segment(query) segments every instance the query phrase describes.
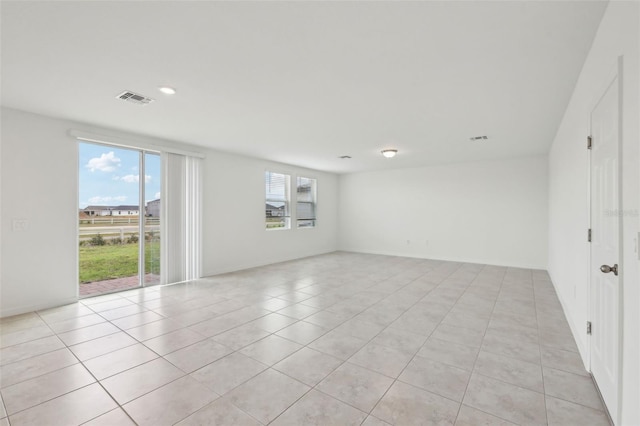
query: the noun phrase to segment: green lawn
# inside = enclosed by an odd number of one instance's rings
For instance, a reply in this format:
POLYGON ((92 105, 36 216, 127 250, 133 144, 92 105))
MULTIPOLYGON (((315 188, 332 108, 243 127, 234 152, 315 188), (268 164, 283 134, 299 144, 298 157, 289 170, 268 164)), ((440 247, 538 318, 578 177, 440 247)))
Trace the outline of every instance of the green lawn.
MULTIPOLYGON (((123 244, 121 245, 87 246, 79 246, 79 257, 80 261, 79 270, 79 279, 80 283, 84 283, 103 280, 133 276, 138 274, 138 256, 139 244, 123 244)), ((159 275, 160 272, 159 261, 160 242, 147 242, 145 246, 145 252, 146 262, 145 272, 159 275)))

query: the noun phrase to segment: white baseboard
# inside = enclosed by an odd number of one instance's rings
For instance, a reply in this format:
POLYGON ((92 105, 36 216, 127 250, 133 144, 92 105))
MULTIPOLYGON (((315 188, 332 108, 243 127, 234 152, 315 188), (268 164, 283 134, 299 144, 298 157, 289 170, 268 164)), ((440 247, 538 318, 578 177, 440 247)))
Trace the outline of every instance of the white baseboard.
POLYGON ((76 303, 78 302, 78 297, 69 298, 37 304, 14 307, 6 309, 0 309, 0 318, 3 318, 16 315, 47 309, 61 306, 76 303))
POLYGON ((563 296, 555 282, 556 282, 553 276, 552 271, 548 271, 557 296, 562 307, 565 318, 568 323, 581 358, 586 371, 590 371, 588 363, 588 348, 586 347, 584 342, 577 338, 585 329, 584 327, 578 327, 570 313, 568 307, 563 298, 563 296))
POLYGON ((287 257, 281 257, 267 258, 263 259, 258 262, 240 262, 209 269, 204 271, 202 277, 206 277, 250 269, 275 264, 289 261, 303 259, 309 257, 321 255, 336 252, 334 248, 329 250, 305 254, 300 254, 299 256, 287 257))
POLYGON ((538 265, 523 263, 501 262, 493 260, 446 257, 432 256, 419 255, 407 253, 386 251, 378 251, 366 250, 355 248, 338 248, 339 251, 370 254, 403 257, 429 260, 446 261, 464 263, 478 264, 494 266, 503 266, 507 267, 528 269, 543 270, 547 269, 546 265, 538 265))

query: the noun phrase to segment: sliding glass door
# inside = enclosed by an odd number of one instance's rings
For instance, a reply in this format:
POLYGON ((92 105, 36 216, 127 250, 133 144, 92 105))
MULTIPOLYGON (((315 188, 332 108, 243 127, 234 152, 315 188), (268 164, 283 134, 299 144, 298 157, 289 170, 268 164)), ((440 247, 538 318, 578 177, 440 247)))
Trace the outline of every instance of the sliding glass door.
POLYGON ((145 240, 144 245, 144 262, 140 264, 144 266, 143 285, 152 285, 160 283, 160 264, 161 228, 160 224, 161 210, 160 182, 161 168, 161 158, 159 154, 144 152, 144 169, 149 179, 145 178, 143 190, 145 202, 144 229, 145 240))
POLYGON ((161 162, 159 154, 140 150, 79 141, 79 208, 78 212, 79 228, 78 236, 79 246, 79 293, 81 297, 107 293, 160 283, 161 162))

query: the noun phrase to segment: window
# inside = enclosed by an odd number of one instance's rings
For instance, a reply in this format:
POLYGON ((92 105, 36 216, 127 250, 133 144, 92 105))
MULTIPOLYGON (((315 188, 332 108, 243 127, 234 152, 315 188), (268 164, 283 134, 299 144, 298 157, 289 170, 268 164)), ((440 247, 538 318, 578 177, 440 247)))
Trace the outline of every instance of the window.
POLYGON ((303 177, 297 177, 297 201, 296 210, 297 228, 304 228, 315 227, 316 223, 316 179, 312 179, 303 177))
POLYGON ((290 202, 290 177, 291 176, 267 171, 265 174, 266 200, 266 229, 290 229, 290 210, 289 206, 290 202))

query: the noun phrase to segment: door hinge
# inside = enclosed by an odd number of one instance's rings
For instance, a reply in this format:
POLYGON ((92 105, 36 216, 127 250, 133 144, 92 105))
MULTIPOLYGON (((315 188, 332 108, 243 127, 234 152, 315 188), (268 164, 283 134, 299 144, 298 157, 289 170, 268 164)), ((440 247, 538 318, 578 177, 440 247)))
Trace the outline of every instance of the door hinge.
POLYGON ((587 139, 587 149, 592 149, 592 136, 588 136, 587 139))
POLYGON ((589 321, 587 321, 587 334, 590 335, 592 334, 592 323, 589 321))
POLYGON ((590 229, 588 229, 588 242, 592 242, 592 230, 590 229))

